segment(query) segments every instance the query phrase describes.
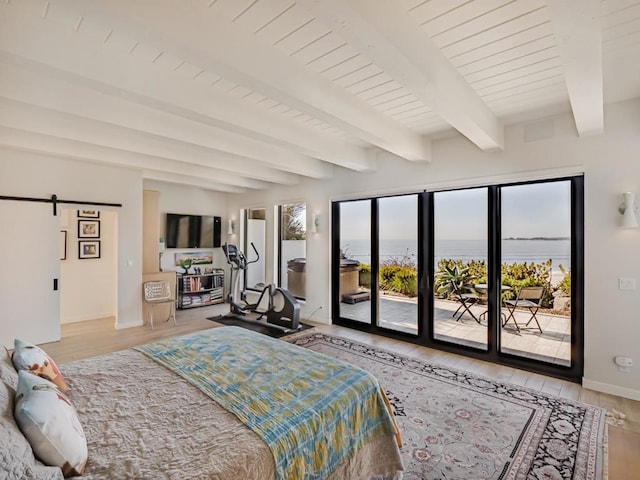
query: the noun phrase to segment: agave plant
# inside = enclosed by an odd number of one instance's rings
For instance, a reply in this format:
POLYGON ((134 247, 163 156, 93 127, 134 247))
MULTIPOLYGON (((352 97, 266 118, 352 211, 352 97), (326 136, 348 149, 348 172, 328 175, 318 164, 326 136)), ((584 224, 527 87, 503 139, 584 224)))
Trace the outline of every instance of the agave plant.
POLYGON ((466 286, 472 282, 476 277, 469 272, 469 268, 456 265, 449 266, 445 265, 441 270, 436 273, 434 286, 437 294, 442 298, 447 298, 458 292, 462 291, 466 286))

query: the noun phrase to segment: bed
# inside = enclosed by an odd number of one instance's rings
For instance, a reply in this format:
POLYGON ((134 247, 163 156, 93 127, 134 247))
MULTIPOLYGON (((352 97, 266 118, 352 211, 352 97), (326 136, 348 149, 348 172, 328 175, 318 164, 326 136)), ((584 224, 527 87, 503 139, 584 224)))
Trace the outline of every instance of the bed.
MULTIPOLYGON (((384 395, 373 377, 314 352, 237 327, 221 327, 202 332, 60 366, 69 386, 69 396, 77 410, 88 441, 89 455, 85 478, 152 479, 246 479, 315 478, 344 479, 401 478, 402 464, 394 422, 384 403, 384 395), (368 394, 366 398, 356 398, 357 390, 348 380, 352 374, 374 384, 378 394, 368 394), (295 428, 279 428, 284 424, 294 424, 303 437, 289 436, 295 428), (286 430, 285 434, 273 439, 273 431, 286 430), (213 358, 215 362, 202 362, 203 355, 213 358), (348 415, 351 421, 340 421, 340 415, 348 415), (352 398, 342 405, 339 397, 352 398), (274 445, 286 445, 280 451, 274 445), (227 395, 226 401, 215 396, 227 395)), ((33 478, 62 478, 59 469, 54 473, 46 467, 37 466, 33 478)))

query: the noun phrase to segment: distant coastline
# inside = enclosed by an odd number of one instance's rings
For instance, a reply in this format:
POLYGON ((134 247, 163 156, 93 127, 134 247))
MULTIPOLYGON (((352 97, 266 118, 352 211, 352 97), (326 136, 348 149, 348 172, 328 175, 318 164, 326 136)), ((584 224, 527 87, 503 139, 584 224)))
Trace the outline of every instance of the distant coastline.
POLYGON ((554 241, 563 240, 570 240, 570 237, 510 237, 502 239, 505 240, 522 240, 526 241, 531 240, 554 241))
MULTIPOLYGON (((502 264, 523 263, 542 263, 552 259, 552 270, 559 270, 560 264, 566 267, 571 265, 571 239, 566 237, 537 237, 533 238, 514 237, 502 239, 501 244, 501 260, 502 264)), ((436 263, 442 259, 454 259, 466 262, 473 260, 487 260, 488 244, 487 240, 436 239, 434 246, 434 259, 436 263)), ((417 254, 418 248, 416 239, 380 239, 379 246, 379 258, 380 262, 396 259, 417 262, 417 254)), ((354 259, 364 264, 371 264, 371 242, 367 239, 344 239, 341 243, 342 249, 348 258, 354 259)))

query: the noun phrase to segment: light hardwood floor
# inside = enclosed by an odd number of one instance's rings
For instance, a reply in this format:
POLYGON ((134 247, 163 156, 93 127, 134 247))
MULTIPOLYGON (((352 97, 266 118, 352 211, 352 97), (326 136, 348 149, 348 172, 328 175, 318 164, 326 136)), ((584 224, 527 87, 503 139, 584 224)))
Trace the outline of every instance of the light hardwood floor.
MULTIPOLYGON (((640 479, 640 402, 586 389, 577 384, 504 366, 497 365, 449 353, 332 325, 315 325, 320 330, 326 333, 341 336, 423 360, 465 370, 494 379, 525 386, 570 399, 576 400, 624 413, 626 417, 619 426, 609 426, 609 480, 629 480, 640 479)), ((178 311, 176 327, 173 323, 155 320, 155 331, 146 325, 122 330, 115 330, 113 318, 62 325, 62 341, 41 345, 59 364, 103 354, 173 336, 190 333, 220 326, 205 318, 228 312, 227 304, 178 311)))

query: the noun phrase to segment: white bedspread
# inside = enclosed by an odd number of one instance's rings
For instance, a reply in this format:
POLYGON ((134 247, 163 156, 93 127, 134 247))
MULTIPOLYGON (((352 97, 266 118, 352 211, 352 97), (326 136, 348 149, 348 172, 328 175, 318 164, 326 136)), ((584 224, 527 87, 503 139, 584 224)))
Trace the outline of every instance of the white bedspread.
MULTIPOLYGON (((70 396, 79 413, 89 444, 89 460, 85 478, 123 479, 171 479, 268 480, 274 478, 274 460, 267 446, 232 414, 223 409, 196 388, 138 352, 128 350, 63 365, 61 369, 70 387, 70 396)), ((394 437, 379 437, 359 451, 355 457, 341 465, 331 476, 330 480, 367 479, 383 474, 392 476, 402 465, 394 437)))

